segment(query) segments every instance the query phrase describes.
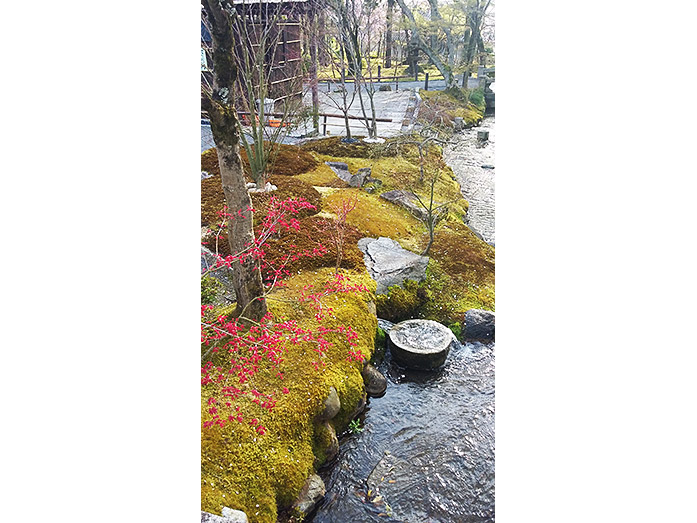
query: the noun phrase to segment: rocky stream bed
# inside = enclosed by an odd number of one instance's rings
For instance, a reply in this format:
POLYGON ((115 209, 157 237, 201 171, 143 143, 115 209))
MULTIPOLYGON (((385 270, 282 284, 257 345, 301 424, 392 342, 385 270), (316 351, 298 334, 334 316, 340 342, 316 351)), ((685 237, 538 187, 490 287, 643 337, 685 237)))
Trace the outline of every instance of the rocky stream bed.
MULTIPOLYGON (((337 460, 321 473, 327 488, 326 496, 311 520, 316 523, 343 523, 348 521, 420 523, 468 523, 491 522, 495 520, 494 485, 495 443, 494 428, 495 398, 494 394, 495 342, 453 342, 444 366, 432 371, 409 370, 397 364, 388 350, 378 369, 387 379, 387 390, 383 397, 370 399, 361 419, 362 430, 343 435, 337 460)), ((480 125, 455 136, 454 144, 444 150, 444 158, 457 177, 465 197, 469 201, 468 226, 492 247, 495 243, 494 198, 494 117, 488 117, 480 125), (477 131, 489 130, 489 141, 478 141, 477 131)), ((387 329, 390 323, 379 319, 380 327, 387 329)))

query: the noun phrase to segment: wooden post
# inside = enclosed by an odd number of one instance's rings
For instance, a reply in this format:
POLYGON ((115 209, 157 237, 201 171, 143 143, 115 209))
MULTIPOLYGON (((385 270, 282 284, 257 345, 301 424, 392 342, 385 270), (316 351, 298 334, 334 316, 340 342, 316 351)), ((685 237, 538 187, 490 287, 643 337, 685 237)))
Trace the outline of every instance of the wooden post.
POLYGON ((327 125, 327 118, 326 113, 323 117, 323 135, 326 135, 327 125))
POLYGON ((399 85, 399 78, 400 77, 396 76, 395 75, 396 85, 395 91, 398 91, 399 85))
POLYGON ((424 90, 428 91, 429 74, 427 71, 425 74, 425 85, 424 90))
POLYGON ((381 66, 379 65, 377 66, 378 70, 377 75, 377 79, 378 83, 380 83, 381 75, 381 66))
POLYGON ((467 88, 467 71, 465 71, 463 72, 462 83, 462 88, 465 89, 467 88))

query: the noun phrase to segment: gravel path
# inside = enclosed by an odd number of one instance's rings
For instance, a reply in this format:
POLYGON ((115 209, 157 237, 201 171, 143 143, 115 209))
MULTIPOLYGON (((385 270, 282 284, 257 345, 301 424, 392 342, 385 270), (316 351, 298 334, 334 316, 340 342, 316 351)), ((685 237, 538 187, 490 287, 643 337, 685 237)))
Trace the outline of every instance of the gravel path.
POLYGON ((482 125, 464 131, 454 137, 454 144, 447 146, 444 150, 444 160, 452 169, 460 184, 463 195, 469 202, 469 208, 467 220, 469 227, 485 241, 495 247, 495 169, 481 166, 494 166, 495 148, 494 116, 484 118, 482 125), (477 143, 477 130, 489 130, 489 140, 481 145, 477 143))

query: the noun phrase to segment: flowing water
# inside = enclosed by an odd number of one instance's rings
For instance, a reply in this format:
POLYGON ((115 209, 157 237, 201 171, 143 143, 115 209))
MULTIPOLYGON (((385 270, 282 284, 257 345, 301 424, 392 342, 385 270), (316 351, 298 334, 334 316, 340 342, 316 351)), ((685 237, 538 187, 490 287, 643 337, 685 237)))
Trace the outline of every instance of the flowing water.
POLYGON ((494 343, 476 343, 457 344, 451 350, 444 368, 431 374, 404 370, 392 362, 388 353, 378 369, 387 377, 388 387, 384 397, 371 399, 363 416, 363 432, 348 435, 341 441, 340 452, 333 466, 322 474, 328 491, 325 499, 312 520, 316 523, 391 522, 420 523, 494 522, 494 343))
POLYGON ((475 231, 483 240, 493 246, 495 241, 495 116, 486 116, 479 127, 473 127, 455 135, 451 144, 444 148, 443 155, 445 161, 452 169, 460 184, 463 196, 469 203, 469 209, 466 220, 471 229, 475 231), (489 138, 485 141, 479 141, 477 135, 479 131, 489 131, 489 138))

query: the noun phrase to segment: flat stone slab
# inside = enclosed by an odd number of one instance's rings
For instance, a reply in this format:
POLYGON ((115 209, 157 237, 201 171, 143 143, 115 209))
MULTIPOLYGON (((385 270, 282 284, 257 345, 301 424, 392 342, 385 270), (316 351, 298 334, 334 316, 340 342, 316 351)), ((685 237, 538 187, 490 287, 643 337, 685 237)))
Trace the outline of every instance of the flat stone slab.
POLYGON ((404 321, 394 325, 388 332, 387 340, 393 359, 399 364, 412 369, 423 370, 437 369, 444 364, 455 338, 451 330, 439 323, 431 320, 415 319, 404 321))
POLYGON ((400 285, 407 279, 418 281, 424 280, 429 258, 425 256, 421 256, 404 249, 395 241, 386 237, 375 238, 361 238, 358 242, 358 247, 364 254, 364 262, 370 275, 377 283, 377 294, 386 294, 391 285, 400 285))
POLYGON ((416 198, 410 193, 406 191, 396 189, 382 193, 379 197, 388 201, 405 209, 418 219, 422 220, 422 221, 427 219, 428 215, 425 210, 415 203, 416 198))

